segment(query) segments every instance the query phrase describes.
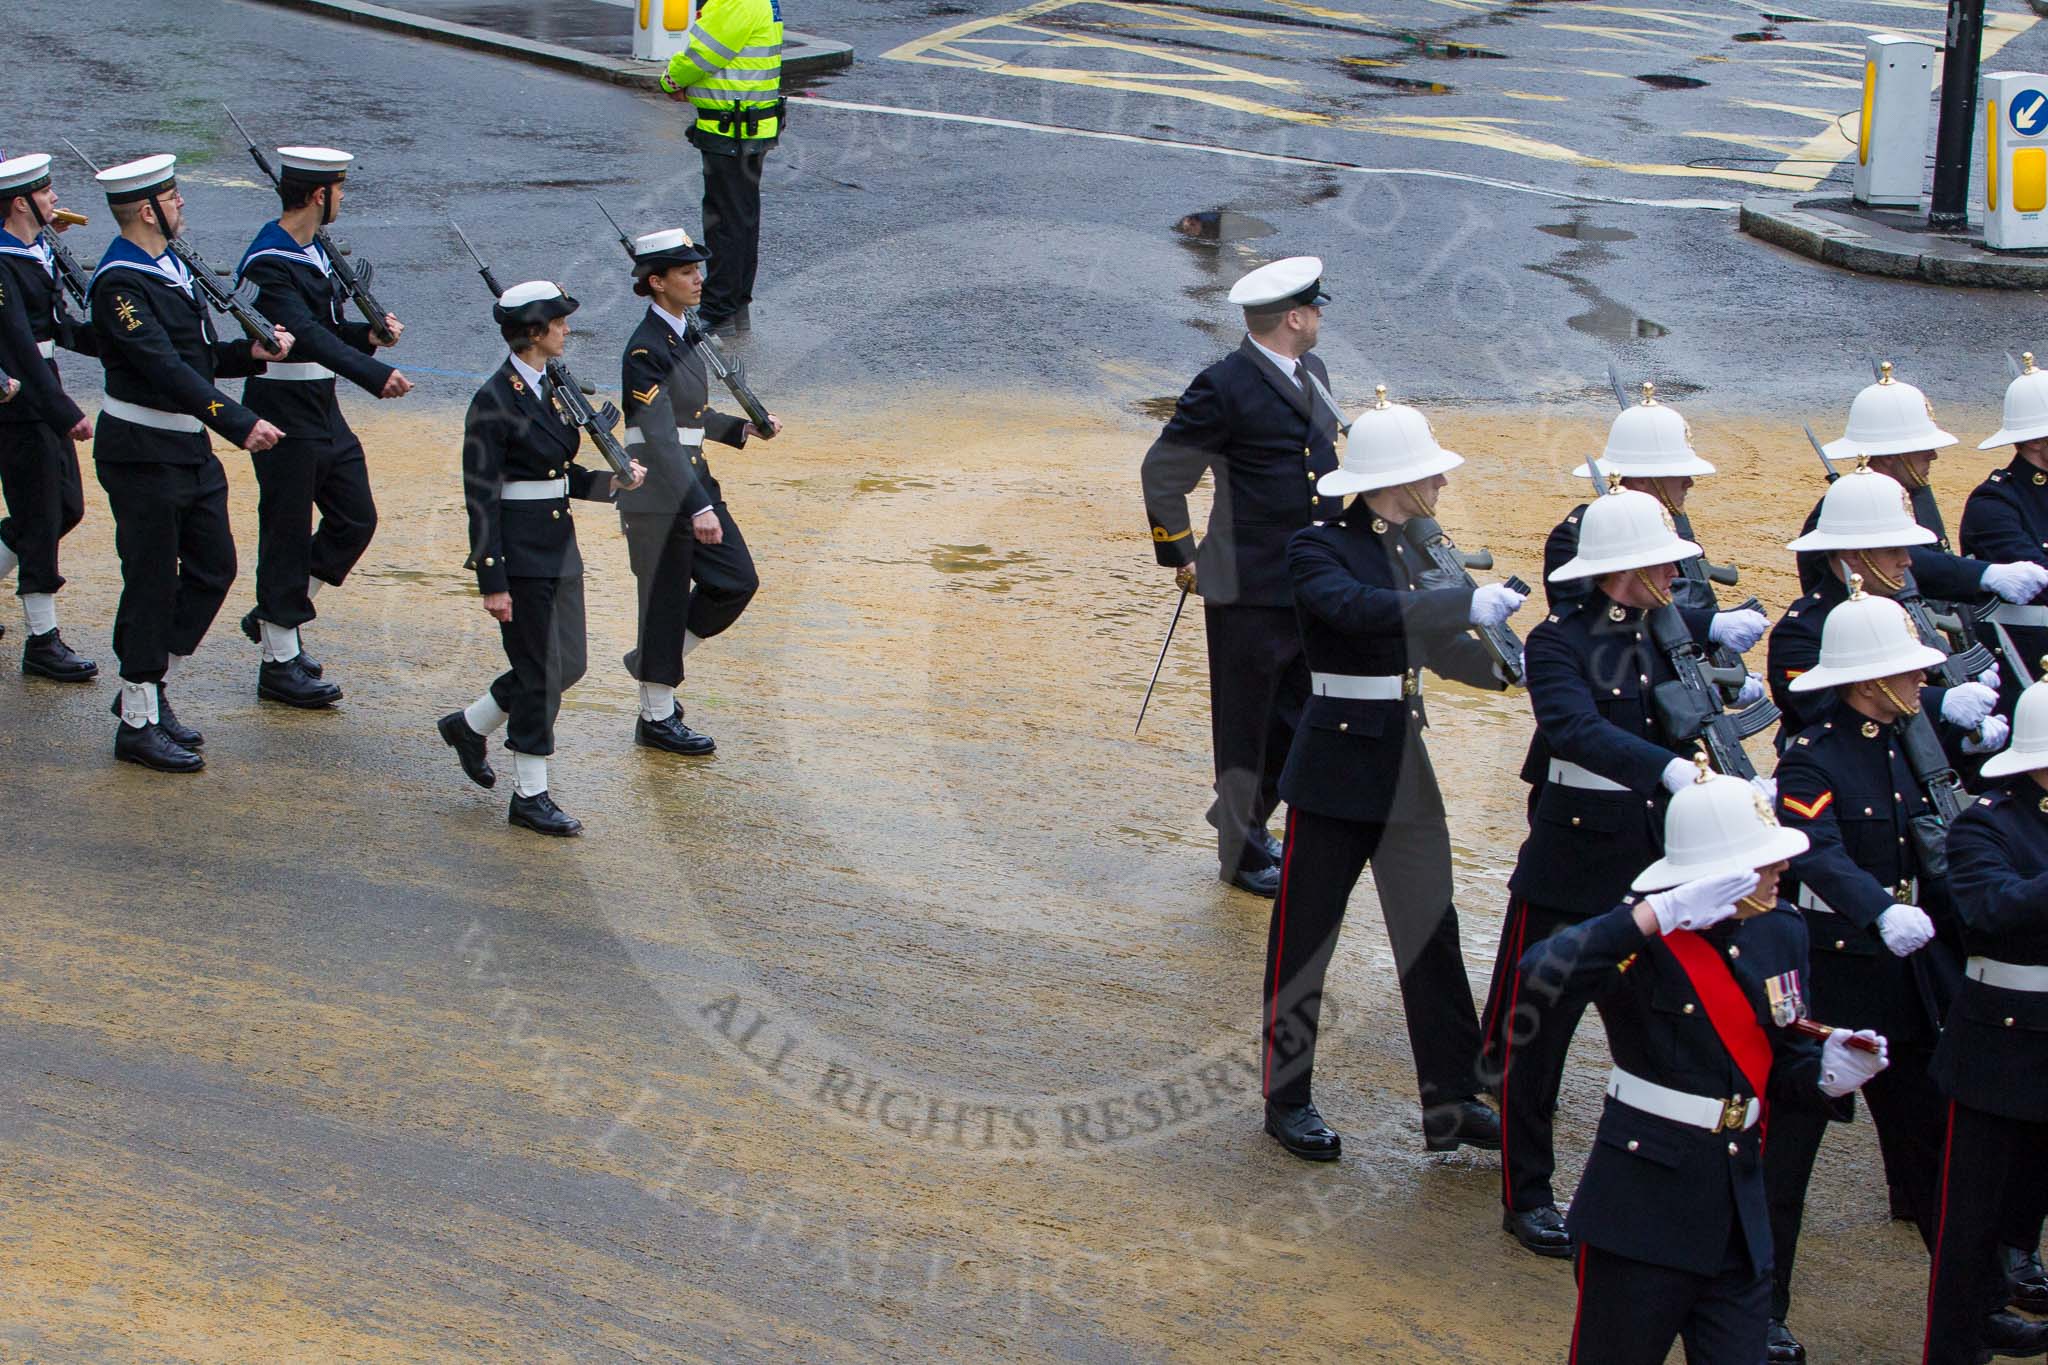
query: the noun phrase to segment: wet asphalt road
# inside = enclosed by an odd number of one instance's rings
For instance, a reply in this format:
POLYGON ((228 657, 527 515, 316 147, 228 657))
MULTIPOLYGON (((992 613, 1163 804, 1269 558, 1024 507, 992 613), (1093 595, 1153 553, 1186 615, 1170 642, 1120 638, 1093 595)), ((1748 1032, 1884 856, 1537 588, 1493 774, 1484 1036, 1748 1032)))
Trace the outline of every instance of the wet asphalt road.
MULTIPOLYGON (((772 163, 765 280, 745 352, 770 403, 797 421, 783 443, 722 462, 772 586, 688 698, 725 753, 684 777, 620 744, 632 710, 612 663, 631 624, 616 536, 589 511, 593 679, 570 698, 561 781, 592 834, 565 848, 506 832, 499 799, 462 787, 426 724, 492 672, 497 649, 464 575, 452 470, 465 379, 499 354, 475 276, 445 223, 455 213, 506 279, 552 275, 585 300, 579 368, 601 383, 633 309, 594 195, 637 228, 695 219, 696 161, 665 101, 235 0, 147 6, 89 34, 65 6, 16 0, 15 30, 61 74, 4 142, 10 152, 67 134, 100 159, 179 152, 195 242, 226 265, 271 209, 217 102, 275 141, 330 141, 362 157, 342 234, 377 264, 422 392, 404 407, 354 402, 387 513, 371 558, 310 635, 351 692, 340 716, 277 715, 248 697, 249 651, 218 629, 180 695, 215 754, 204 778, 174 787, 107 761, 104 697, 4 682, 0 750, 18 814, 0 860, 0 1071, 17 1100, 0 1120, 0 1354, 31 1359, 1246 1359, 1283 1331, 1310 1357, 1440 1362, 1561 1357, 1570 1283, 1494 1232, 1491 1159, 1422 1160, 1377 929, 1348 929, 1339 989, 1358 1017, 1320 1087, 1353 1152, 1337 1171, 1306 1171, 1257 1136, 1242 1054, 1265 907, 1216 889, 1203 839, 1199 637, 1183 640, 1144 741, 1126 722, 1165 616, 1129 479, 1152 403, 1234 338, 1221 298, 1238 272, 1284 251, 1324 254, 1336 294, 1324 347, 1345 396, 1379 382, 1436 405, 1476 459, 1462 513, 1526 575, 1549 515, 1518 483, 1593 436, 1606 363, 1659 376, 1704 432, 1718 417, 1747 491, 1765 483, 1784 421, 1735 423, 1756 410, 1830 418, 1877 350, 1978 426, 2039 301, 1841 277, 1738 238, 1728 212, 1580 201, 1455 180, 1364 177, 1027 131, 815 108, 772 163), (1223 243, 1175 231, 1187 214, 1222 211, 1223 243)), ((1518 143, 1493 126, 1351 125, 885 56, 998 6, 821 4, 790 22, 857 43, 860 63, 812 89, 829 98, 1514 181, 1604 198, 1732 201, 1750 185, 1564 161, 1530 141, 1650 168, 1743 148, 1692 133, 1797 143, 1816 120, 1738 102, 1845 108, 1840 87, 1775 88, 1841 71, 1839 53, 1804 50, 1787 78, 1753 10, 1669 10, 1696 30, 1586 4, 1485 8, 1415 2, 1357 21, 1291 4, 1245 6, 1326 26, 1239 19, 1164 46, 1260 76, 1233 96, 1321 119, 1520 118, 1518 143), (1429 95, 1352 79, 1342 57, 1399 63, 1348 69, 1453 86, 1429 95), (1417 44, 1477 43, 1506 57, 1417 55, 1417 44), (1660 90, 1634 78, 1663 72, 1711 83, 1660 90)), ((1912 1336, 1918 1253, 1859 1177, 1870 1134, 1851 1129, 1824 1154, 1804 1317, 1834 1359, 1887 1360, 1912 1336), (1864 1275, 1829 1297, 1831 1263, 1864 1275)), ((1446 690, 1436 744, 1474 772, 1454 807, 1467 956, 1483 980, 1521 793, 1489 766, 1527 734, 1515 706, 1446 690)), ((1157 43, 1168 6, 1040 13, 1008 58, 1156 85, 1157 43)), ((66 628, 104 660, 114 583, 104 504, 88 479, 89 522, 67 546, 66 628)), ((107 236, 81 167, 61 183, 96 220, 69 240, 88 257, 107 236)), ((245 578, 255 551, 247 466, 231 458, 245 578)), ((1565 1102, 1591 1113, 1599 1048, 1588 1041, 1565 1102)), ((1769 537, 1726 507, 1731 543, 1769 537)), ((2028 29, 2004 60, 2048 59, 2028 29)))

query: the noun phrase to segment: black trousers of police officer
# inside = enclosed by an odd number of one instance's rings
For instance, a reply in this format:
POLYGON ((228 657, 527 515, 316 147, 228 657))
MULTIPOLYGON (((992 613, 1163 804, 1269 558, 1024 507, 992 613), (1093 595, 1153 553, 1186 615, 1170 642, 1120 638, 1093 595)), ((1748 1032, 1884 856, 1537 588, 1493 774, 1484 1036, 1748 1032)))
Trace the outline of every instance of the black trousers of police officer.
POLYGON ((1207 815, 1218 831, 1219 856, 1225 875, 1272 865, 1263 841, 1268 821, 1280 803, 1279 782, 1311 684, 1294 611, 1290 608, 1205 604, 1216 798, 1207 815))
POLYGON ((491 697, 508 714, 506 747, 518 753, 545 758, 554 752, 554 727, 563 693, 583 677, 587 666, 584 588, 582 575, 557 578, 512 577, 507 583, 512 602, 512 619, 499 625, 510 668, 490 683, 491 697))
POLYGON ((75 446, 68 436, 42 423, 0 423, 0 496, 4 496, 7 514, 0 522, 0 540, 18 559, 17 594, 54 594, 66 582, 58 570, 58 542, 83 520, 82 478, 75 446))
POLYGON ((722 531, 721 543, 711 546, 695 540, 691 516, 625 513, 622 520, 631 565, 639 588, 639 629, 636 647, 624 657, 627 670, 637 681, 674 686, 683 681, 685 632, 707 640, 727 630, 741 615, 759 588, 758 574, 743 536, 722 499, 714 506, 722 531))
POLYGON ((2004 1117, 1950 1101, 1939 1116, 1944 1126, 1945 1152, 1936 1192, 1936 1240, 1928 1308, 1925 1365, 1974 1365, 1978 1331, 1986 1315, 2006 1306, 2009 1289, 1997 1254, 2001 1243, 2019 1244, 2037 1242, 2044 1170, 2048 1170, 2048 1124, 2004 1117))
POLYGON ((257 618, 279 627, 299 627, 317 615, 307 591, 310 578, 338 587, 366 550, 376 530, 377 515, 361 443, 346 429, 339 436, 281 440, 269 450, 251 455, 259 489, 259 527, 256 578, 257 618))
MULTIPOLYGON (((201 464, 98 461, 95 468, 115 521, 115 543, 123 574, 123 589, 115 615, 113 642, 124 681, 161 683, 172 655, 190 655, 197 650, 233 583, 238 565, 229 520, 226 477, 220 461, 209 453, 201 464)), ((103 416, 100 440, 106 441, 103 416)))
POLYGON ((1723 1269, 1710 1275, 1650 1264, 1586 1245, 1577 1251, 1578 1308, 1569 1358, 1572 1365, 1664 1365, 1674 1340, 1684 1340, 1686 1365, 1760 1365, 1765 1358, 1767 1276, 1751 1265, 1739 1220, 1734 1220, 1723 1269))
POLYGON ((1527 950, 1583 918, 1517 898, 1511 902, 1504 925, 1485 1017, 1486 1067, 1501 1099, 1503 1202, 1508 1209, 1525 1211, 1556 1203, 1551 1181, 1555 1169, 1553 1120, 1570 1044, 1586 1009, 1585 998, 1561 998, 1543 989, 1544 973, 1521 973, 1518 966, 1527 950))
MULTIPOLYGON (((1888 1066, 1860 1089, 1861 1098, 1879 1132, 1889 1130, 1897 1164, 1892 1174, 1899 1181, 1925 1245, 1932 1251, 1938 1218, 1937 1185, 1942 1153, 1945 1103, 1930 1075, 1933 1041, 1891 1042, 1888 1066)), ((1807 1192, 1815 1160, 1836 1108, 1817 1098, 1809 1103, 1782 1101, 1772 1106, 1763 1160, 1774 1252, 1770 1316, 1782 1322, 1789 1312, 1791 1280, 1807 1192)))
POLYGON ((711 255, 698 315, 708 325, 718 325, 751 304, 758 269, 761 216, 761 184, 766 156, 772 144, 706 139, 698 143, 702 154, 704 185, 702 205, 703 232, 711 255))
POLYGON ((1294 809, 1290 809, 1279 890, 1270 924, 1265 984, 1263 1056, 1266 1100, 1281 1105, 1308 1104, 1325 980, 1351 892, 1370 861, 1396 963, 1421 1103, 1426 1107, 1475 1097, 1479 1027, 1462 956, 1456 912, 1451 899, 1451 852, 1447 828, 1440 817, 1369 824, 1294 809))

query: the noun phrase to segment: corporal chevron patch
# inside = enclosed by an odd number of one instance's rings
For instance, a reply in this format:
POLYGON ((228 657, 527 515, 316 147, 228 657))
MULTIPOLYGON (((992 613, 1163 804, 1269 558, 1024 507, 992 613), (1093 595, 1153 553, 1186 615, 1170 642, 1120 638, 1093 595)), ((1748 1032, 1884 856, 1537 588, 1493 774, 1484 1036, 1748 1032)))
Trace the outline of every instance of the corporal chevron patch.
POLYGON ((1816 819, 1834 800, 1832 790, 1820 793, 1809 802, 1804 802, 1791 796, 1781 794, 1780 799, 1785 808, 1807 819, 1816 819))

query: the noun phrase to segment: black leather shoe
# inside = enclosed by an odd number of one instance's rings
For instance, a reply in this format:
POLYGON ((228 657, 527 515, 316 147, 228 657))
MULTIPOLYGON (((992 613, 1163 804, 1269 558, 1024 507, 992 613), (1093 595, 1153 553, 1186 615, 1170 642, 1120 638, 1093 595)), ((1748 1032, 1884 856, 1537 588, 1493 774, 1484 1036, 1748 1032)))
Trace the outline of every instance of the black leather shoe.
POLYGON ((1806 1349, 1789 1330, 1784 1322, 1773 1320, 1767 1325, 1766 1342, 1768 1365, 1795 1365, 1807 1359, 1806 1349))
MULTIPOLYGON (((253 610, 241 618, 240 625, 243 634, 253 643, 261 644, 262 640, 259 622, 253 610)), ((303 641, 298 658, 307 674, 317 679, 325 675, 322 665, 303 650, 303 641)))
POLYGON ((24 642, 22 665, 23 674, 31 674, 62 682, 84 682, 98 675, 97 663, 77 654, 67 646, 55 628, 45 634, 28 636, 24 642))
POLYGON ((682 715, 679 711, 660 721, 650 722, 643 717, 637 722, 635 738, 639 745, 685 756, 706 756, 715 752, 716 746, 712 738, 693 730, 683 723, 682 715))
POLYGON ((176 743, 156 724, 135 727, 124 723, 119 724, 114 749, 117 759, 138 764, 157 771, 182 773, 197 772, 205 765, 201 755, 176 743))
POLYGON ((307 672, 298 657, 287 661, 262 663, 259 672, 258 693, 260 697, 301 709, 319 709, 327 707, 342 699, 342 689, 307 672))
POLYGON ((1980 1360, 1988 1360, 1994 1357, 2022 1358, 2040 1356, 2048 1352, 2048 1322, 2030 1321, 2008 1311, 1999 1311, 1988 1315, 1979 1331, 1980 1360))
POLYGON ((1326 1124, 1313 1103, 1291 1106, 1268 1103, 1265 1108, 1264 1129, 1293 1155, 1310 1161, 1335 1161, 1341 1156, 1341 1137, 1326 1124))
POLYGON ((1269 899, 1277 897, 1280 884, 1280 871, 1276 865, 1253 869, 1241 869, 1234 873, 1220 874, 1220 879, 1238 889, 1269 899))
POLYGON ((1563 1216, 1553 1203, 1528 1210, 1504 1210, 1502 1226, 1525 1249, 1537 1255, 1552 1258, 1570 1258, 1574 1252, 1574 1245, 1565 1228, 1563 1216))
POLYGON ((1280 864, 1284 855, 1284 845, 1282 840, 1272 835, 1269 831, 1261 829, 1258 833, 1268 859, 1276 866, 1280 864))
POLYGON ((513 793, 508 814, 508 824, 521 826, 543 834, 557 836, 574 836, 582 830, 582 824, 556 806, 548 792, 544 792, 528 797, 513 793))
POLYGON ((1499 1116, 1493 1109, 1474 1098, 1427 1107, 1423 1112, 1425 1147, 1428 1152, 1449 1152, 1463 1145, 1485 1150, 1500 1150, 1501 1130, 1499 1116))
POLYGON ((2037 1253, 2015 1248, 2002 1246, 1999 1250, 2000 1260, 2009 1288, 2008 1305, 2034 1314, 2048 1314, 2048 1270, 2037 1253))
MULTIPOLYGON (((158 705, 159 719, 156 725, 174 744, 185 749, 196 750, 204 745, 204 737, 200 732, 182 724, 171 707, 167 694, 160 683, 158 689, 158 705)), ((118 718, 121 714, 121 695, 118 689, 108 710, 118 718)))
POLYGON ((441 718, 437 723, 438 732, 445 743, 455 750, 463 772, 476 785, 488 789, 495 785, 495 773, 487 758, 487 738, 470 728, 463 711, 455 711, 441 718))

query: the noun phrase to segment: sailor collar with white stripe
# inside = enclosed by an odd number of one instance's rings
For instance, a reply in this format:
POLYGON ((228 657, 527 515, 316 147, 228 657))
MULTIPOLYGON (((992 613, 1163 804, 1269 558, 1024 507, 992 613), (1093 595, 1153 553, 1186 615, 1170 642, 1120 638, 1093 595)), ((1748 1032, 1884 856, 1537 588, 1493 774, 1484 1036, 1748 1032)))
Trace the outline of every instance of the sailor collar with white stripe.
POLYGON ((0 254, 9 255, 36 260, 44 269, 54 277, 54 265, 51 252, 39 234, 29 242, 23 242, 4 229, 0 227, 0 254))
POLYGON ((323 276, 332 272, 331 262, 317 239, 302 246, 281 225, 279 221, 274 220, 265 225, 247 249, 236 270, 237 282, 242 279, 249 264, 258 257, 274 257, 318 270, 323 276))
POLYGON ((181 260, 167 252, 162 256, 152 257, 128 238, 117 236, 112 241, 94 273, 93 284, 103 274, 112 269, 125 269, 153 275, 188 295, 192 293, 191 275, 181 260))

